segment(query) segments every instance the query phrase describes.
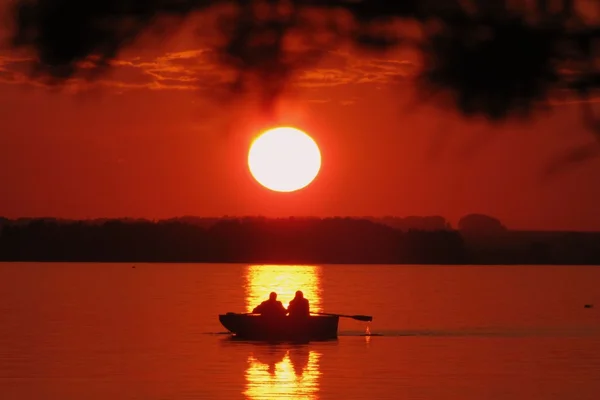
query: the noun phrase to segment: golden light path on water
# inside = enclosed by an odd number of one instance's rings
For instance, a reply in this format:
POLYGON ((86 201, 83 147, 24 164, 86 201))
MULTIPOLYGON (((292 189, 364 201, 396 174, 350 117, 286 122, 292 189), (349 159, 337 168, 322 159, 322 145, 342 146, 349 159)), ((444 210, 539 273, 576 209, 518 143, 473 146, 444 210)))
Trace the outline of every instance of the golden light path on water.
MULTIPOLYGON (((319 389, 320 370, 319 361, 321 354, 311 349, 307 346, 279 345, 275 346, 259 346, 248 358, 248 366, 246 372, 246 389, 243 395, 252 400, 281 398, 290 399, 316 399, 319 389)), ((278 294, 278 298, 286 308, 297 290, 301 290, 309 301, 311 311, 322 312, 321 279, 321 267, 317 266, 283 265, 249 265, 245 271, 245 295, 246 311, 251 312, 254 307, 268 298, 270 292, 274 291, 278 294)))
POLYGON ((245 287, 245 294, 246 312, 252 312, 253 308, 263 301, 268 299, 269 293, 273 291, 278 294, 278 300, 281 301, 286 308, 297 290, 301 290, 310 303, 310 307, 311 311, 322 312, 321 285, 321 267, 317 266, 285 265, 251 265, 246 268, 245 273, 246 280, 245 287))
POLYGON ((316 399, 319 389, 319 380, 321 373, 319 369, 319 362, 320 354, 305 347, 301 349, 288 349, 284 354, 283 358, 278 361, 272 362, 261 360, 253 354, 248 359, 249 364, 246 373, 246 388, 244 395, 253 400, 268 400, 280 398, 291 399, 316 399))

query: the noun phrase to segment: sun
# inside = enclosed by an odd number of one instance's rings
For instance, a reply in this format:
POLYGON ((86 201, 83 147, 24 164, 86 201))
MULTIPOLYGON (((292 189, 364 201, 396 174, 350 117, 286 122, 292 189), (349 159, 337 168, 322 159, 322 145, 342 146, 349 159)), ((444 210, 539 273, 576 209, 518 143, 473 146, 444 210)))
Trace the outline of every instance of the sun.
POLYGON ((321 154, 318 146, 314 140, 304 132, 298 129, 290 127, 278 127, 267 131, 256 138, 251 144, 248 155, 248 165, 251 173, 258 183, 271 190, 279 192, 292 192, 306 187, 316 178, 321 166, 321 154))

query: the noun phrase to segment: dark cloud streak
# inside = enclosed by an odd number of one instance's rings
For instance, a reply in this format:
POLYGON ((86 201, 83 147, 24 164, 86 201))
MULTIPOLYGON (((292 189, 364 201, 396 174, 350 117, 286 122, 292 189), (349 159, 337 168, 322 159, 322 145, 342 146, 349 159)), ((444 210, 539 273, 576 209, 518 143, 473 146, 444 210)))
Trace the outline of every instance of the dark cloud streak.
MULTIPOLYGON (((91 79, 100 77, 125 47, 131 45, 142 33, 159 28, 158 35, 167 35, 187 17, 195 13, 216 13, 218 40, 209 45, 219 63, 233 71, 233 77, 225 83, 237 91, 257 87, 266 106, 270 105, 297 72, 306 70, 325 53, 348 41, 360 48, 378 52, 401 46, 409 46, 422 52, 424 64, 416 80, 425 99, 441 101, 442 106, 456 108, 465 116, 483 116, 492 121, 503 121, 511 117, 530 118, 535 111, 552 104, 550 100, 556 92, 568 92, 570 97, 588 101, 600 87, 600 71, 596 61, 600 55, 600 22, 591 22, 573 0, 551 3, 546 0, 525 1, 515 8, 514 1, 492 0, 354 0, 17 0, 14 10, 15 29, 13 46, 32 49, 37 57, 32 75, 59 84, 75 76, 91 79), (419 35, 408 35, 396 25, 408 21, 416 22, 420 26, 419 35)), ((564 157, 566 163, 583 160, 592 152, 580 152, 564 157)), ((600 123, 585 118, 593 131, 600 132, 600 123)), ((164 70, 164 84, 173 83, 175 78, 164 70)), ((374 74, 364 80, 377 80, 374 74)))
MULTIPOLYGON (((565 0, 557 11, 550 11, 546 1, 538 1, 537 8, 527 11, 512 9, 503 1, 416 0, 398 1, 374 0, 355 1, 333 0, 17 0, 14 11, 16 26, 13 38, 13 46, 33 49, 37 57, 33 75, 61 82, 77 74, 93 78, 99 76, 119 54, 122 49, 130 45, 143 33, 157 27, 173 30, 186 17, 194 13, 213 12, 218 14, 217 28, 222 39, 212 46, 220 62, 235 71, 234 88, 244 90, 251 82, 258 83, 266 102, 276 97, 295 73, 313 64, 325 52, 348 40, 358 46, 372 50, 387 50, 398 45, 409 44, 421 50, 426 62, 419 80, 424 93, 441 93, 443 98, 466 115, 483 115, 492 120, 502 120, 514 115, 528 117, 553 90, 567 88, 576 94, 599 87, 593 62, 596 55, 593 43, 600 39, 600 28, 582 22, 572 1, 565 0), (395 21, 418 21, 423 29, 420 39, 410 38, 393 28, 395 21), (570 74, 561 73, 568 62, 570 74), (289 38, 294 38, 297 43, 291 46, 289 38)), ((161 36, 170 33, 160 29, 161 36)))
POLYGON ((104 69, 109 66, 109 61, 115 59, 123 48, 131 43, 160 18, 170 17, 179 20, 192 11, 192 5, 201 6, 203 2, 198 1, 190 2, 159 0, 91 0, 82 1, 72 0, 20 0, 15 3, 14 12, 17 27, 12 40, 13 46, 33 48, 38 59, 34 73, 61 81, 72 76, 77 72, 83 71, 95 77, 104 69), (85 63, 91 64, 92 68, 84 68, 85 63))

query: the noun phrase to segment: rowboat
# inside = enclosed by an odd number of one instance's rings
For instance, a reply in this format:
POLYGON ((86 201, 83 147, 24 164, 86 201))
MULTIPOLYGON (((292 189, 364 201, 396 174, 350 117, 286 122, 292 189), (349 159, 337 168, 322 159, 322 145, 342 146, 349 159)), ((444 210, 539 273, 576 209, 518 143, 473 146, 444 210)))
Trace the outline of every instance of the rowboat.
POLYGON ((329 340, 336 339, 337 335, 339 319, 339 315, 311 315, 303 318, 284 316, 269 317, 253 314, 239 314, 230 312, 228 313, 219 315, 219 320, 223 326, 237 338, 251 340, 293 340, 306 341, 329 340))

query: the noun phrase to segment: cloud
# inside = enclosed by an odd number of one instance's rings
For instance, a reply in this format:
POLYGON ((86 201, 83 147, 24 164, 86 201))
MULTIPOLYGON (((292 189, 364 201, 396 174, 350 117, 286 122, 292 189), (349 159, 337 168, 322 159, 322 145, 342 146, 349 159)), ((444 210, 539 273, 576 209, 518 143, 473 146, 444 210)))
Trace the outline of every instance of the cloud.
POLYGON ((0 55, 0 83, 17 84, 27 83, 29 80, 23 70, 24 66, 28 64, 29 60, 30 59, 17 57, 6 55, 0 55))
MULTIPOLYGON (((213 96, 226 90, 234 85, 237 77, 235 71, 226 68, 216 60, 216 54, 210 49, 194 49, 185 51, 171 52, 155 57, 130 57, 110 61, 108 70, 101 77, 91 80, 81 76, 72 77, 65 86, 66 91, 75 92, 98 86, 114 90, 118 93, 143 90, 158 91, 196 91, 209 93, 213 96)), ((369 85, 375 88, 394 85, 412 81, 419 73, 420 66, 413 62, 407 60, 358 56, 349 52, 331 51, 314 67, 299 71, 291 80, 291 84, 298 88, 314 90, 309 102, 314 103, 327 103, 332 101, 330 93, 321 90, 331 88, 349 88, 369 85)), ((40 87, 52 87, 51 83, 30 73, 34 62, 31 58, 0 54, 0 84, 25 85, 32 85, 40 87)), ((572 92, 565 90, 551 92, 546 102, 548 106, 561 106, 575 104, 600 102, 600 97, 592 95, 587 99, 575 97, 572 92)), ((343 106, 350 106, 356 104, 358 98, 349 98, 336 101, 343 106)))
MULTIPOLYGON (((68 80, 67 87, 73 89, 96 85, 123 90, 156 90, 213 91, 233 85, 238 77, 234 71, 217 62, 215 53, 207 49, 196 49, 187 51, 171 52, 154 58, 140 57, 124 58, 110 61, 107 72, 100 78, 86 79, 85 72, 85 62, 81 65, 83 73, 68 80)), ((300 88, 315 89, 363 84, 392 84, 401 82, 414 76, 417 66, 407 61, 358 57, 350 53, 332 52, 318 66, 299 71, 292 80, 292 85, 300 88)), ((52 83, 32 73, 33 59, 0 55, 0 82, 7 84, 31 84, 41 86, 48 86, 52 83)))
POLYGON ((566 172, 567 169, 583 164, 600 156, 600 148, 597 141, 575 147, 555 156, 546 167, 543 172, 545 178, 550 178, 555 176, 560 173, 566 172))
POLYGON ((336 52, 331 52, 324 62, 325 66, 306 70, 301 73, 296 82, 300 87, 324 87, 339 86, 353 84, 394 84, 414 78, 418 69, 415 63, 405 60, 384 59, 376 58, 369 58, 348 53, 336 52))

